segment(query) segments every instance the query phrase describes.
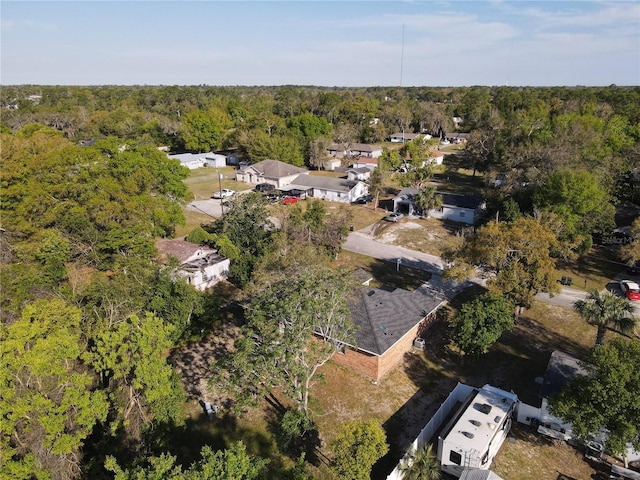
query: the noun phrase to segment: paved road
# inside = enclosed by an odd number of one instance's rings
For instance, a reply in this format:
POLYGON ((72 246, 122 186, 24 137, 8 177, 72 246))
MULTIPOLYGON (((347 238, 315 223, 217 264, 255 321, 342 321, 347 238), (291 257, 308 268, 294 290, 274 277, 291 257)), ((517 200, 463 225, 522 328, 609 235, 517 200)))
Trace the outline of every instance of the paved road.
POLYGON ((480 279, 474 279, 458 284, 451 282, 443 282, 441 276, 444 263, 440 257, 416 251, 399 246, 386 244, 375 239, 366 233, 366 231, 358 231, 350 233, 342 248, 346 250, 365 255, 395 264, 400 260, 398 268, 402 269, 403 265, 427 271, 433 274, 428 283, 429 287, 435 290, 449 300, 462 290, 476 283, 481 283, 480 279))
MULTIPOLYGON (((399 246, 386 244, 373 238, 368 233, 368 228, 360 231, 352 232, 343 245, 343 249, 393 263, 400 259, 400 265, 406 265, 431 272, 433 276, 430 282, 431 286, 443 292, 449 299, 461 290, 474 283, 484 283, 479 279, 473 279, 461 285, 455 285, 451 283, 442 283, 441 276, 444 264, 440 257, 419 252, 399 246)), ((563 287, 560 293, 552 297, 545 293, 537 294, 536 299, 552 305, 556 305, 568 308, 572 308, 575 301, 586 298, 586 292, 576 289, 563 287)), ((622 295, 617 282, 626 277, 622 274, 613 279, 605 288, 615 294, 622 295)), ((636 317, 640 318, 640 302, 633 302, 636 317)))

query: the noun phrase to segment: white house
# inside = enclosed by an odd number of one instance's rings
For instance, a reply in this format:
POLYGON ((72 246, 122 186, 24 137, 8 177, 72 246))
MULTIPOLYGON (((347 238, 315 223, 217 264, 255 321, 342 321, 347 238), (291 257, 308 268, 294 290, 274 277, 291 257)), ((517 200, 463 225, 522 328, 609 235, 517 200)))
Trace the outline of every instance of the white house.
POLYGON ((349 145, 341 144, 333 144, 327 148, 327 152, 328 156, 339 158, 343 158, 344 156, 378 158, 382 155, 382 148, 375 145, 359 143, 354 143, 349 145))
POLYGON ((315 175, 302 174, 297 177, 288 185, 280 188, 281 191, 290 193, 297 196, 310 197, 331 201, 345 203, 349 203, 353 202, 360 197, 368 193, 368 187, 365 183, 361 181, 315 175))
POLYGON ((444 157, 444 153, 439 150, 433 150, 429 158, 426 162, 427 163, 433 165, 440 165, 443 163, 444 157))
POLYGON ((348 154, 351 156, 356 157, 379 158, 382 154, 382 148, 374 145, 366 144, 357 143, 349 145, 348 154))
POLYGON ((226 156, 210 152, 205 153, 187 153, 171 155, 168 155, 169 158, 179 160, 182 165, 190 169, 197 169, 205 166, 214 167, 224 167, 226 164, 226 156))
MULTIPOLYGON (((548 403, 548 396, 557 393, 572 383, 575 379, 586 374, 586 370, 580 363, 579 359, 570 354, 560 351, 554 351, 551 355, 543 378, 540 390, 541 403, 540 407, 529 405, 522 402, 518 405, 517 421, 536 428, 537 432, 551 438, 566 441, 573 439, 573 432, 572 425, 553 415, 550 411, 548 403)), ((601 450, 606 441, 606 434, 602 431, 590 444, 594 451, 601 450)), ((625 455, 626 460, 630 462, 640 462, 640 452, 634 450, 632 446, 628 445, 625 455)))
MULTIPOLYGON (((486 202, 479 197, 475 196, 456 194, 441 192, 436 193, 442 197, 442 208, 435 210, 429 210, 429 216, 436 218, 473 225, 483 216, 486 211, 486 202)), ((398 212, 413 215, 416 211, 415 198, 419 191, 419 189, 408 187, 401 190, 394 200, 394 212, 398 212)))
MULTIPOLYGON (((441 470, 456 477, 460 477, 465 470, 472 469, 488 470, 509 432, 513 415, 518 403, 517 395, 487 384, 480 388, 458 383, 454 389, 425 426, 412 444, 410 450, 416 451, 431 442, 437 431, 437 458, 441 465, 441 470)), ((386 480, 402 480, 403 474, 398 465, 386 480)))
POLYGON ((417 137, 419 136, 419 134, 404 132, 395 132, 397 133, 393 133, 390 137, 390 141, 394 143, 406 143, 413 140, 417 137))
POLYGON ((245 167, 236 172, 236 180, 242 182, 250 184, 269 183, 280 189, 290 184, 294 179, 300 175, 309 173, 307 169, 298 167, 276 160, 265 160, 245 167))
POLYGON ((157 240, 156 247, 160 255, 161 259, 165 264, 172 257, 176 258, 180 264, 175 274, 197 289, 203 291, 221 281, 227 279, 229 270, 230 262, 229 260, 217 254, 217 250, 204 246, 195 244, 182 240, 174 239, 176 240, 157 240))
POLYGON ((369 180, 371 172, 371 169, 367 167, 360 167, 356 168, 351 168, 346 171, 348 180, 365 181, 369 180))

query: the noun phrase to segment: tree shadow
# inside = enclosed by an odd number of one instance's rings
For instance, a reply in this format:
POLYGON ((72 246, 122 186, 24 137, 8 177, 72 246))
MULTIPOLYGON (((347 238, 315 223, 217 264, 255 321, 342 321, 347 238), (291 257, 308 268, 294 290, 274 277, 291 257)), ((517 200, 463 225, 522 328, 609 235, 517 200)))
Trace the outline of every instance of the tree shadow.
POLYGON ((306 462, 316 466, 323 462, 327 464, 326 458, 320 449, 321 443, 320 435, 316 424, 310 418, 306 426, 304 420, 298 424, 297 420, 302 420, 303 412, 297 412, 294 408, 286 406, 273 394, 268 394, 264 397, 269 406, 267 417, 267 429, 273 436, 280 451, 295 461, 303 455, 306 462), (294 424, 291 423, 290 419, 294 419, 294 424))

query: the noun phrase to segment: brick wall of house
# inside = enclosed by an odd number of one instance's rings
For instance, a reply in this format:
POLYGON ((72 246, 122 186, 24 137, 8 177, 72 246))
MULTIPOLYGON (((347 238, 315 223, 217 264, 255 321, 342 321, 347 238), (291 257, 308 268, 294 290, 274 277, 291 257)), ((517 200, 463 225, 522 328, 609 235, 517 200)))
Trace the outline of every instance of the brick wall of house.
POLYGON ((378 379, 385 375, 402 361, 402 359, 405 353, 411 350, 414 340, 417 336, 421 324, 418 324, 405 335, 380 357, 378 372, 378 379))
POLYGON ((379 357, 347 348, 344 353, 335 353, 333 356, 333 361, 350 369, 364 375, 369 378, 377 380, 381 377, 378 376, 378 367, 379 357))
POLYGON ((353 370, 377 381, 383 377, 401 362, 405 353, 411 351, 414 339, 425 334, 437 317, 435 312, 424 319, 404 336, 391 348, 381 356, 372 355, 357 351, 347 349, 344 354, 338 353, 334 354, 333 360, 337 363, 353 370))

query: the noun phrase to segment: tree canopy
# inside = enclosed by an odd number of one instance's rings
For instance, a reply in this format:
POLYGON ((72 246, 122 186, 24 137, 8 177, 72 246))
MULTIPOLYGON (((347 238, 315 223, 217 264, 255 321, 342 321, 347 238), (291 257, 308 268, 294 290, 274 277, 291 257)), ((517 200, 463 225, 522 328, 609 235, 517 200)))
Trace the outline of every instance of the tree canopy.
POLYGON ((352 281, 348 274, 322 268, 312 268, 295 278, 288 278, 273 284, 250 301, 245 310, 247 321, 229 356, 216 364, 217 380, 223 382, 234 391, 240 403, 254 402, 258 395, 268 393, 278 388, 297 405, 298 409, 308 412, 309 389, 317 370, 331 358, 337 349, 354 342, 352 337, 353 329, 350 312, 347 306, 347 295, 351 291, 352 281))
POLYGON ((585 439, 598 435, 602 429, 606 430, 607 437, 606 446, 608 451, 615 455, 623 455, 629 443, 640 452, 640 371, 638 367, 640 360, 640 341, 617 338, 604 345, 598 345, 592 351, 589 357, 582 365, 587 371, 586 375, 577 379, 568 387, 559 394, 550 398, 549 403, 552 413, 572 424, 574 433, 580 438, 585 439))
POLYGON ((389 448, 386 442, 386 434, 380 425, 374 420, 365 421, 358 419, 343 425, 340 431, 331 444, 334 456, 332 468, 339 478, 349 480, 368 480, 371 475, 371 469, 377 460, 386 454, 389 448))
POLYGON ((507 298, 501 295, 491 294, 485 294, 468 303, 464 304, 452 320, 452 338, 455 343, 466 355, 478 355, 486 353, 491 346, 497 341, 504 332, 514 328, 514 304, 507 298))

